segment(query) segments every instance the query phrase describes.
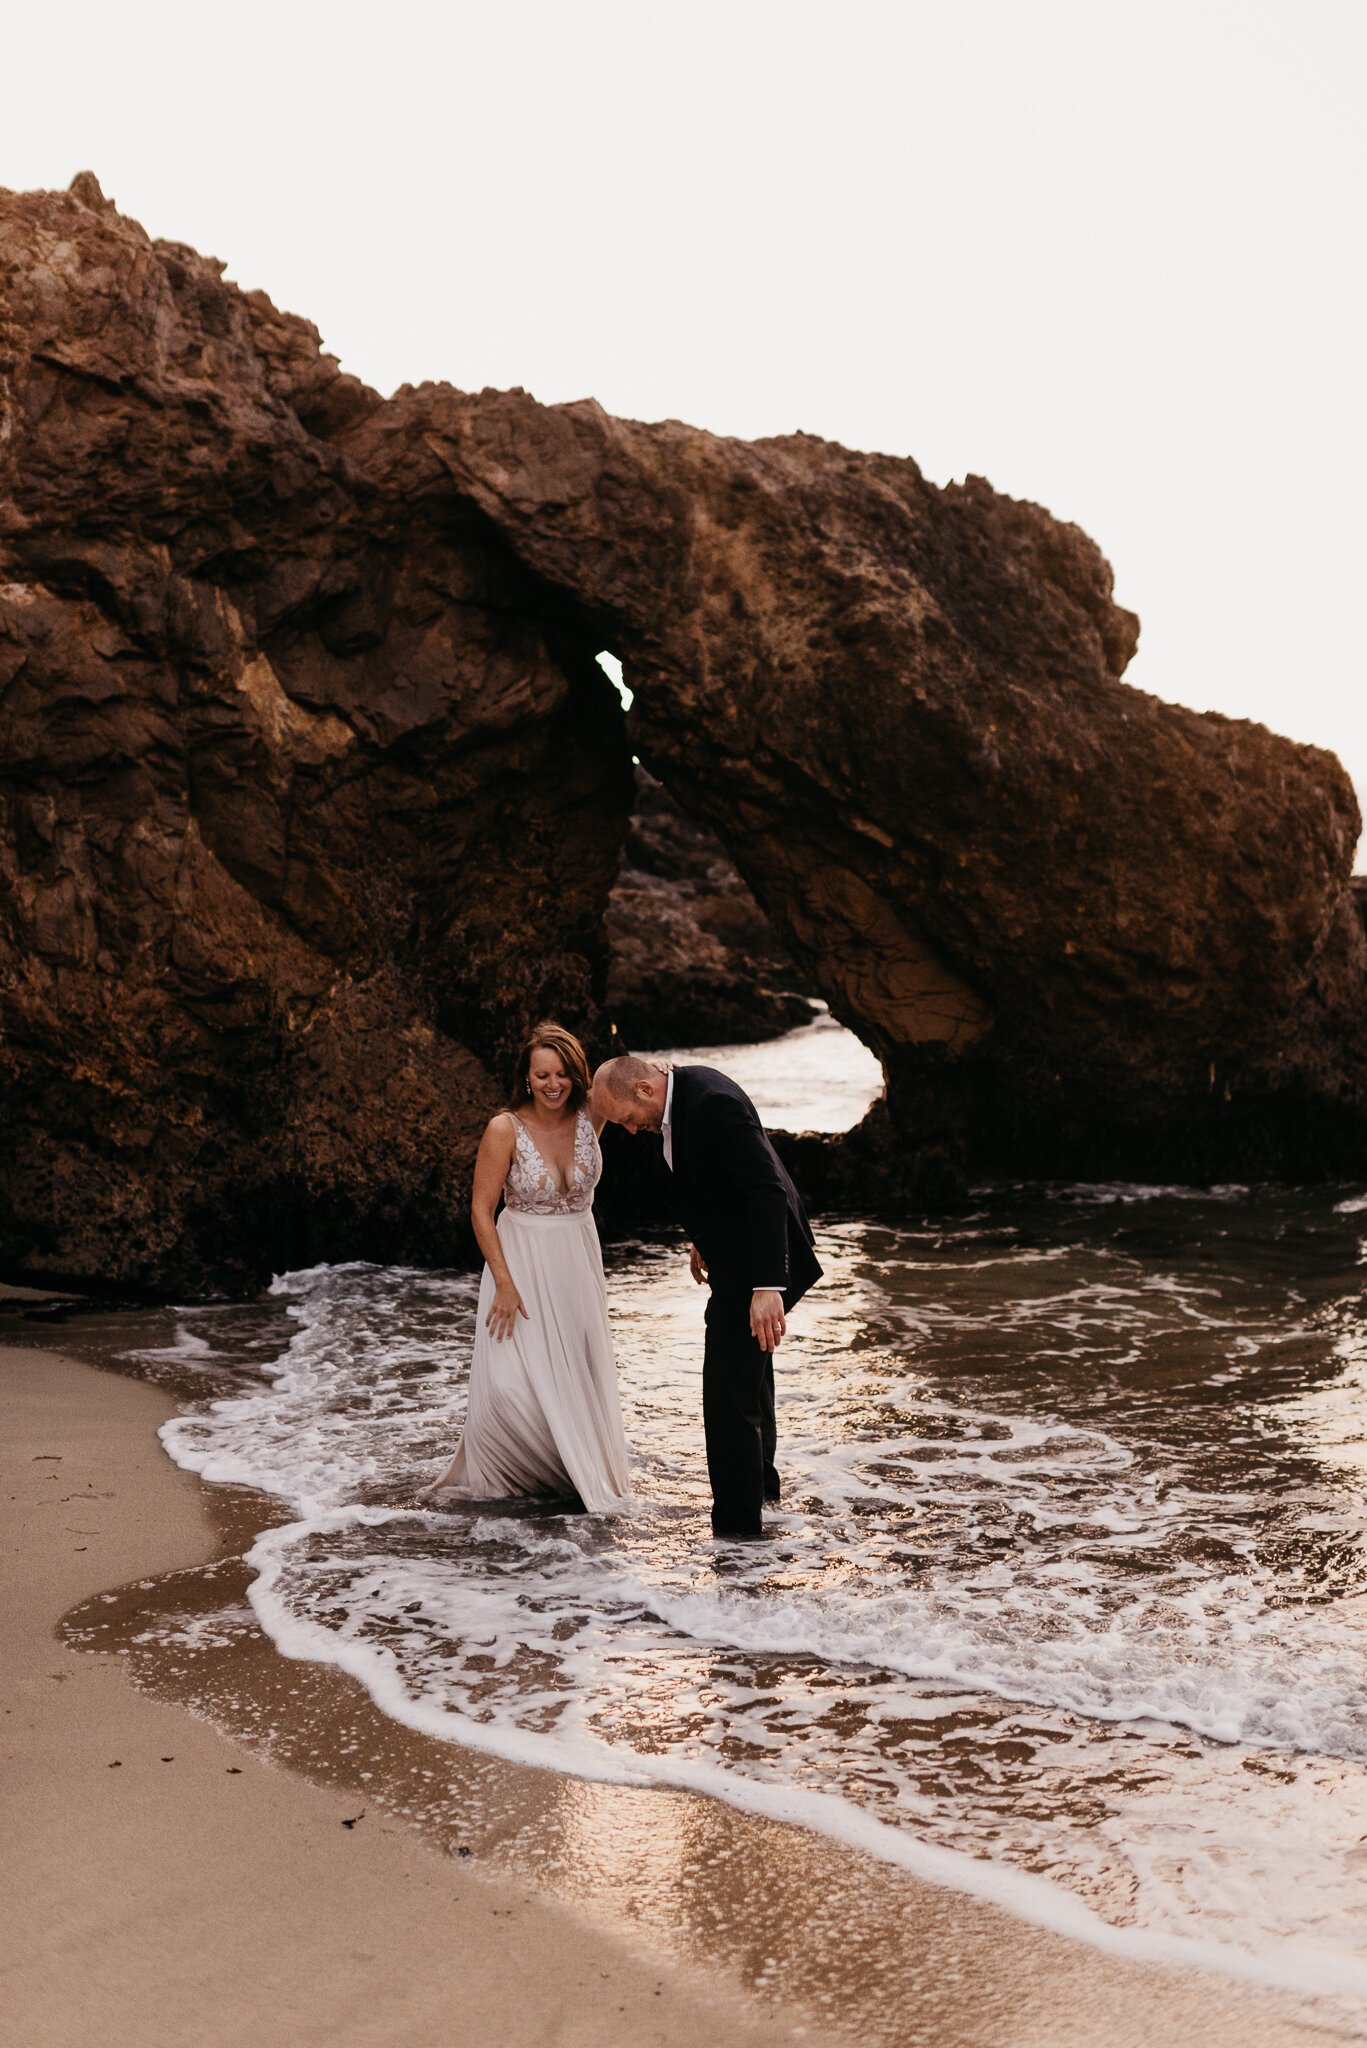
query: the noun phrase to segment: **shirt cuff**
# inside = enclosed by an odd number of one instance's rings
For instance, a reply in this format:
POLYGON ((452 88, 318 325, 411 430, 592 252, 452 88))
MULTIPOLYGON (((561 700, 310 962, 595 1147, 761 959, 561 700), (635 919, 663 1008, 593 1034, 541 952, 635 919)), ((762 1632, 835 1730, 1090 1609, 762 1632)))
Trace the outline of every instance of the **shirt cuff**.
POLYGON ((756 1285, 752 1289, 752 1293, 763 1291, 772 1291, 782 1293, 784 1289, 783 1285, 771 1286, 756 1285))

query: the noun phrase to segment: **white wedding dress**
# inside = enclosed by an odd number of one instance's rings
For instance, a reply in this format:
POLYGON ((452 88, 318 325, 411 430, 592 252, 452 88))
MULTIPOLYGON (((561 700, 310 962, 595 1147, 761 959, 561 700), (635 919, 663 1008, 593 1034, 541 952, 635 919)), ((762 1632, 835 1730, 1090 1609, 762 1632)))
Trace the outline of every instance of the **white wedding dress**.
POLYGON ((590 1511, 619 1509, 629 1492, 628 1455, 621 1415, 600 1247, 592 1215, 593 1193, 601 1174, 601 1155, 592 1123, 582 1109, 577 1113, 572 1176, 564 1191, 520 1118, 514 1116, 516 1138, 497 1227, 507 1265, 528 1314, 517 1318, 512 1336, 496 1341, 485 1323, 496 1292, 487 1264, 481 1282, 464 1435, 450 1467, 432 1490, 481 1499, 576 1493, 590 1511))

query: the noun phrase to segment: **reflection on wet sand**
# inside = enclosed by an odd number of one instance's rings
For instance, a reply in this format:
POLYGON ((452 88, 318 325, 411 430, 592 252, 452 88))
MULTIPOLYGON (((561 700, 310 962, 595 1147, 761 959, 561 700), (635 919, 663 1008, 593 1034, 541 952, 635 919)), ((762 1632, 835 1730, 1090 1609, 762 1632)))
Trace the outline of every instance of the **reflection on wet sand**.
MULTIPOLYGON (((73 1643, 125 1655, 134 1683, 201 1713, 271 1759, 352 1792, 359 1812, 402 1819, 451 1856, 528 1878, 601 1921, 812 2012, 816 2039, 853 2038, 898 2048, 1014 2048, 1024 2035, 1066 2048, 1134 2048, 1154 2040, 1308 2048, 1296 2002, 1208 1979, 1155 1974, 1055 1936, 1018 1928, 994 1910, 839 1844, 687 1792, 599 1784, 523 1767, 414 1732, 381 1714, 358 1686, 328 1666, 283 1661, 253 1621, 240 1556, 270 1505, 236 1489, 214 1489, 224 1554, 221 1563, 99 1597, 69 1619, 73 1643)), ((1313 2037, 1324 2038, 1321 2004, 1313 2037)))

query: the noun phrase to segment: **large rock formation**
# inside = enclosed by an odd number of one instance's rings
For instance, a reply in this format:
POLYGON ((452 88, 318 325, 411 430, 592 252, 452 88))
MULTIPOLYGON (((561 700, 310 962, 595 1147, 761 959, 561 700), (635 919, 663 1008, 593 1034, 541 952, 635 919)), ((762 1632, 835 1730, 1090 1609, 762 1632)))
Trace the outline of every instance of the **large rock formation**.
POLYGON ((271 1267, 321 1257, 444 1259, 462 1250, 471 1148, 525 1024, 548 1008, 606 1044, 604 914, 632 802, 631 752, 722 841, 798 971, 885 1059, 889 1099, 856 1144, 806 1153, 811 1186, 874 1203, 944 1192, 965 1164, 1103 1170, 1309 1166, 1362 1156, 1366 941, 1348 880, 1358 812, 1337 762, 1251 726, 1170 708, 1119 681, 1137 634, 1087 536, 976 481, 937 490, 911 464, 798 437, 750 445, 502 394, 423 386, 380 401, 320 352, 317 334, 185 247, 152 241, 82 176, 69 194, 0 198, 0 1253, 9 1269, 159 1288, 250 1284, 271 1267), (628 724, 593 656, 620 655, 636 698, 628 724))
POLYGON ((600 922, 633 795, 617 697, 595 663, 559 641, 526 574, 482 518, 446 488, 436 502, 348 454, 386 446, 379 401, 320 354, 316 331, 223 282, 218 266, 123 221, 84 177, 70 193, 0 200, 0 1257, 13 1269, 159 1288, 254 1283, 274 1267, 328 1256, 449 1260, 467 1248, 470 1157, 484 1118, 502 1097, 509 1048, 540 1010, 591 1025, 605 964, 600 922))
POLYGON ((882 1159, 929 1139, 938 1180, 946 1143, 1019 1170, 1260 1167, 1362 1158, 1367 946, 1348 880, 1360 819, 1350 783, 1335 758, 1248 724, 1167 705, 1119 681, 1137 641, 1137 620, 1112 602, 1110 569, 1084 533, 975 480, 938 490, 908 461, 858 454, 803 436, 745 445, 671 423, 651 427, 610 418, 593 402, 545 409, 521 392, 470 396, 428 385, 395 397, 390 431, 421 417, 426 460, 443 464, 460 499, 479 508, 590 639, 614 650, 635 697, 629 728, 639 758, 720 835, 802 971, 884 1059, 894 1137, 874 1132, 882 1159))

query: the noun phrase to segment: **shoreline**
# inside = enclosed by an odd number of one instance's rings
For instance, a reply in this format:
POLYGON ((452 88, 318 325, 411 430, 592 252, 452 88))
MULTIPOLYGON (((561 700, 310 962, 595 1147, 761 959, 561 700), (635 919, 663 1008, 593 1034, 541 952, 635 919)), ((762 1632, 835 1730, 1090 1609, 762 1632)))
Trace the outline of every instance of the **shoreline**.
POLYGON ((153 1431, 175 1408, 160 1392, 51 1352, 0 1346, 5 1591, 5 1837, 3 2001, 16 2037, 37 2048, 95 2039, 104 2048, 184 2048, 278 2048, 367 2048, 456 2031, 471 2048, 549 2041, 585 2048, 621 2042, 704 2048, 723 2035, 746 2045, 816 2037, 783 2011, 754 2009, 734 1991, 674 1962, 633 1952, 622 1941, 512 1879, 468 1872, 394 1819, 357 1827, 355 1799, 261 1760, 210 1725, 131 1686, 118 1656, 73 1651, 54 1634, 65 1611, 119 1583, 210 1563, 220 1546, 199 1485, 166 1459, 153 1431))
POLYGON ((65 1358, 47 1347, 1 1352, 9 1552, 15 1613, 5 1624, 20 1786, 8 1822, 16 1957, 6 2000, 32 2042, 66 2041, 92 2017, 79 2003, 117 1983, 123 2021, 100 2004, 105 2039, 181 2040, 154 2029, 176 2010, 203 2040, 271 2042, 386 2042, 460 2014, 464 2039, 508 2048, 552 2034, 557 2041, 702 2041, 723 2024, 734 2040, 864 2040, 966 2044, 1164 2042, 1275 2048, 1325 2037, 1325 2016, 1299 2018, 1287 2000, 1207 1975, 1116 1959, 785 1822, 766 1820, 702 1794, 592 1785, 398 1729, 340 1672, 284 1659, 266 1641, 222 1645, 216 1668, 231 1712, 189 1688, 190 1719, 160 1655, 136 1644, 140 1616, 193 1602, 193 1584, 207 1578, 220 1606, 262 1505, 236 1488, 207 1487, 170 1463, 152 1432, 177 1404, 144 1383, 65 1358), (483 1817, 468 1870, 419 1795, 436 1770, 463 1788, 466 1815, 483 1817), (221 2018, 264 1983, 289 1986, 289 2016, 256 2008, 206 2035, 202 2000, 213 1998, 221 2018), (122 1632, 127 1655, 76 1652, 50 1633, 82 1601, 74 1626, 122 1632), (156 1920, 145 1942, 129 1945, 129 1871, 156 1920), (57 1474, 77 1527, 43 1516, 57 1474), (634 1896, 632 1860, 656 1866, 648 1897, 634 1896), (240 1970, 263 1947, 275 1966, 240 1970), (472 2031, 474 1994, 491 2030, 472 2031), (101 1905, 101 1887, 116 1887, 118 1910, 101 1905), (547 1967, 526 1972, 528 1943, 547 1967))

